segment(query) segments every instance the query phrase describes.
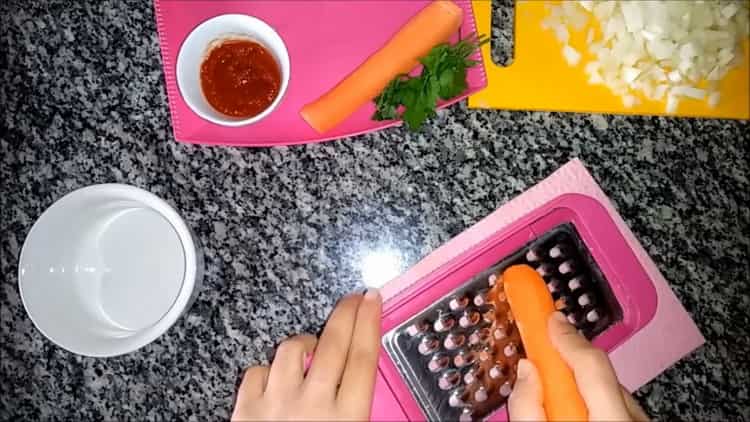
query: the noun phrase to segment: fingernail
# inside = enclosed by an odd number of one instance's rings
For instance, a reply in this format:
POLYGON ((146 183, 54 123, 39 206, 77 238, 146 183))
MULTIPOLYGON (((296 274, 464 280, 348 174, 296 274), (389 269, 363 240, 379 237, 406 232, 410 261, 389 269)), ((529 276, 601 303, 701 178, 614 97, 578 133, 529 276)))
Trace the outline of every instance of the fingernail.
POLYGON ((517 380, 523 380, 528 378, 531 372, 531 366, 530 362, 526 359, 522 359, 518 361, 517 370, 517 380))
POLYGON ((558 311, 553 313, 552 317, 556 320, 563 323, 568 323, 567 319, 564 314, 558 311))
POLYGON ((369 300, 375 300, 379 298, 380 294, 378 289, 371 288, 369 289, 368 289, 364 296, 364 299, 369 300))

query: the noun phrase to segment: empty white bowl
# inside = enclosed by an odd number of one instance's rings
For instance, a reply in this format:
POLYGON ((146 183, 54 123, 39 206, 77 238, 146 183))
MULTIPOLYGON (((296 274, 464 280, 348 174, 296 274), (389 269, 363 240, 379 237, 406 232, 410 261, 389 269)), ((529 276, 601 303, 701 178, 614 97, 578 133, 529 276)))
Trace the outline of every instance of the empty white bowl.
POLYGON ((118 184, 105 184, 86 187, 68 194, 49 207, 34 224, 24 243, 19 262, 19 289, 25 309, 38 330, 62 348, 81 355, 104 357, 128 353, 150 343, 166 331, 191 304, 198 292, 203 270, 202 257, 190 230, 174 209, 155 195, 133 186, 118 184))
POLYGON ((190 33, 181 46, 177 59, 176 72, 178 86, 182 96, 189 107, 198 115, 204 119, 217 124, 233 127, 247 125, 260 121, 271 113, 281 101, 285 93, 289 82, 290 72, 290 62, 287 49, 282 39, 274 29, 261 20, 247 15, 237 14, 226 14, 211 18, 200 24, 190 33), (238 118, 226 115, 215 110, 206 100, 202 91, 200 77, 200 68, 213 41, 234 38, 249 38, 263 45, 275 58, 279 66, 281 74, 281 83, 278 95, 269 107, 258 115, 248 118, 238 118))

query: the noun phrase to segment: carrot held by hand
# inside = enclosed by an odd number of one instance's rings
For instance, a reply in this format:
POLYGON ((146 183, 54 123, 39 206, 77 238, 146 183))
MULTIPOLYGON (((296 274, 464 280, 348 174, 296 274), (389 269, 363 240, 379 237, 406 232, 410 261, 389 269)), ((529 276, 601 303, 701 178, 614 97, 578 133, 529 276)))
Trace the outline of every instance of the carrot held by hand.
POLYGON ((548 334, 548 322, 555 309, 551 295, 543 279, 534 269, 527 265, 515 265, 506 269, 502 276, 505 293, 522 339, 528 358, 538 369, 543 391, 543 405, 548 421, 588 421, 588 410, 578 390, 573 372, 568 366, 553 345, 548 334))

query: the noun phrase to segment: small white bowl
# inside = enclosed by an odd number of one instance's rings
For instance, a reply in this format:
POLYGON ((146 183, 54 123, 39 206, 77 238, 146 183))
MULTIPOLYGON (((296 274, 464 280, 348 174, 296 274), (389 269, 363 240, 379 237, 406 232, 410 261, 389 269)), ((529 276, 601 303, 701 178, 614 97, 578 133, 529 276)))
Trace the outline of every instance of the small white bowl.
POLYGON ((19 290, 23 304, 30 318, 40 332, 60 347, 78 354, 97 357, 115 356, 133 351, 153 341, 170 328, 192 303, 199 291, 203 269, 202 256, 194 236, 175 210, 163 200, 148 192, 132 186, 119 184, 104 184, 86 187, 68 194, 49 207, 33 225, 24 243, 19 260, 19 290))
POLYGON ((235 127, 256 123, 272 113, 281 101, 287 89, 290 76, 290 62, 287 48, 278 33, 266 23, 259 19, 251 16, 239 14, 225 14, 208 19, 196 27, 183 42, 178 55, 176 69, 177 83, 183 98, 189 107, 198 115, 204 119, 220 125, 235 127), (276 60, 279 66, 281 74, 281 83, 278 95, 269 107, 258 115, 248 118, 235 118, 216 111, 206 100, 202 91, 200 77, 200 68, 213 41, 233 38, 249 38, 266 47, 276 60))

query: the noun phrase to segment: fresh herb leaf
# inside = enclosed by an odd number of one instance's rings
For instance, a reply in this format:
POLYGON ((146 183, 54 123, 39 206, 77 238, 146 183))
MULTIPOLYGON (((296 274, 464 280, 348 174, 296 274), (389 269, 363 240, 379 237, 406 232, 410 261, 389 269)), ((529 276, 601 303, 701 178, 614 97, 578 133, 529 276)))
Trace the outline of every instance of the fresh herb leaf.
POLYGON ((406 76, 402 75, 393 79, 383 91, 375 100, 377 109, 373 118, 375 120, 392 120, 398 118, 398 105, 401 101, 402 92, 406 76))
POLYGON ((446 100, 456 97, 465 91, 468 87, 466 80, 467 72, 466 68, 457 68, 445 70, 441 75, 441 81, 439 95, 441 99, 446 100))
POLYGON ((466 81, 467 69, 474 66, 480 62, 468 58, 479 48, 488 41, 489 37, 472 35, 452 45, 447 43, 440 44, 432 48, 428 54, 419 60, 423 67, 421 73, 417 76, 400 75, 393 79, 375 99, 376 111, 371 118, 375 120, 387 120, 402 119, 411 130, 417 131, 427 119, 436 115, 435 109, 439 99, 446 100, 454 98, 464 92, 468 86, 466 81))

